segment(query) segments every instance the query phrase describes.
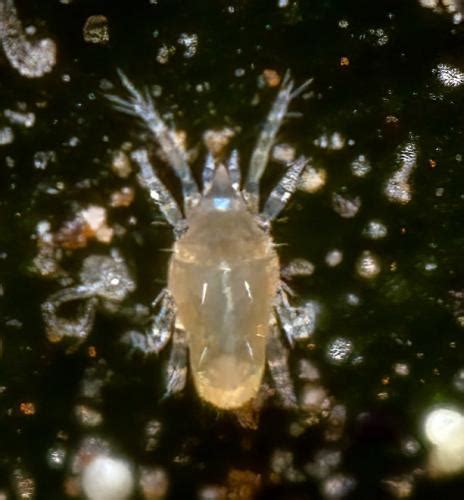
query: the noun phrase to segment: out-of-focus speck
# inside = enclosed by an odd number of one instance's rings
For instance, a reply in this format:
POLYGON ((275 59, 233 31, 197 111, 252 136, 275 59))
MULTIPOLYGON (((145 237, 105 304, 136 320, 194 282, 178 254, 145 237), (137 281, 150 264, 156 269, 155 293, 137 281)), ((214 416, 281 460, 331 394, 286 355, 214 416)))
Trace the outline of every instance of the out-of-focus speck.
POLYGON ((76 136, 72 136, 63 144, 66 146, 71 147, 73 148, 78 146, 80 142, 79 138, 76 136))
POLYGON ((433 72, 436 73, 438 80, 444 85, 448 87, 458 87, 464 83, 464 72, 463 72, 457 68, 447 64, 441 64, 437 65, 433 72))
POLYGON ((349 24, 349 21, 345 19, 341 19, 340 21, 339 19, 338 26, 343 29, 344 29, 348 28, 349 24))
POLYGON ((153 451, 158 446, 161 435, 162 425, 160 421, 155 419, 151 419, 153 420, 148 421, 145 427, 145 451, 153 451))
POLYGON ((140 477, 139 482, 140 487, 144 500, 161 500, 165 498, 168 492, 169 486, 169 479, 166 471, 160 467, 141 467, 139 473, 140 477))
POLYGON ((87 18, 84 25, 83 30, 83 35, 85 42, 89 43, 98 44, 104 44, 108 43, 110 38, 109 34, 108 19, 103 15, 92 15, 87 18))
POLYGON ((464 392, 464 368, 462 368, 454 375, 453 380, 453 384, 454 388, 460 392, 464 392))
POLYGON ((220 155, 224 149, 228 144, 235 134, 234 130, 228 127, 218 130, 207 130, 203 135, 203 141, 209 152, 216 156, 220 155))
POLYGON ((294 465, 294 456, 291 450, 280 449, 276 449, 273 453, 270 461, 271 477, 272 482, 277 483, 281 483, 282 481, 297 482, 304 480, 304 476, 302 472, 296 469, 294 465))
POLYGON ((281 272, 282 277, 289 279, 296 276, 310 276, 314 273, 315 267, 311 262, 305 259, 301 258, 296 258, 288 264, 284 266, 281 272))
POLYGON ((436 262, 428 261, 430 262, 425 262, 423 265, 424 270, 428 272, 430 272, 435 271, 438 267, 437 263, 436 262))
POLYGON ((20 468, 15 468, 12 473, 12 486, 18 500, 31 500, 35 498, 36 488, 35 480, 30 473, 20 468))
POLYGON ((284 8, 288 6, 289 4, 289 0, 278 0, 278 7, 280 8, 284 8))
POLYGON ((110 202, 110 206, 116 208, 123 207, 127 207, 131 205, 135 197, 135 193, 134 189, 130 186, 123 186, 120 190, 116 191, 111 194, 110 202))
POLYGON ((169 46, 165 44, 163 44, 159 49, 156 58, 157 62, 161 64, 166 64, 169 60, 171 56, 175 54, 176 50, 176 49, 173 45, 169 46))
POLYGON ((345 297, 346 303, 351 306, 357 306, 360 304, 361 300, 359 296, 353 293, 347 293, 345 297))
POLYGON ((119 177, 123 178, 127 178, 132 172, 132 167, 128 156, 125 151, 121 150, 115 151, 112 157, 111 168, 114 173, 119 177))
POLYGON ((284 164, 288 164, 292 162, 295 158, 295 148, 287 144, 278 144, 273 147, 271 155, 273 160, 284 164))
POLYGON ((299 407, 306 412, 316 414, 320 414, 329 408, 330 404, 327 392, 324 387, 317 383, 305 383, 300 392, 299 399, 299 407))
POLYGON ((321 449, 316 453, 314 458, 312 461, 305 465, 304 470, 310 476, 316 479, 324 479, 336 468, 340 465, 343 456, 339 450, 329 449, 321 449))
POLYGON ((401 149, 398 155, 398 159, 401 164, 399 169, 395 171, 386 184, 384 192, 390 201, 401 204, 406 204, 410 202, 412 197, 412 192, 410 182, 410 177, 414 168, 416 167, 417 159, 417 151, 416 146, 413 142, 409 142, 401 149))
POLYGON ((33 163, 35 168, 39 170, 45 170, 50 162, 56 162, 56 155, 55 151, 37 151, 33 157, 33 163))
POLYGON ((420 442, 411 437, 407 437, 401 441, 401 449, 404 454, 408 456, 414 456, 418 454, 421 448, 420 442))
POLYGON ((376 277, 380 273, 381 269, 380 259, 374 254, 370 251, 367 250, 362 252, 356 263, 356 271, 359 276, 366 279, 371 279, 376 277))
POLYGON ((338 265, 342 262, 343 258, 343 252, 337 249, 333 249, 326 254, 325 260, 326 264, 330 267, 334 267, 338 265))
POLYGON ((316 169, 309 164, 304 170, 300 177, 298 185, 298 189, 310 193, 316 192, 322 188, 326 183, 327 181, 327 173, 325 169, 316 169))
POLYGON ((11 144, 14 140, 14 133, 11 127, 7 126, 0 128, 0 145, 6 145, 11 144))
POLYGON ((99 425, 103 422, 103 418, 101 413, 93 408, 87 405, 82 404, 76 406, 74 411, 76 419, 81 426, 86 427, 95 427, 99 425))
POLYGON ((393 367, 395 374, 401 376, 405 376, 409 375, 410 371, 410 369, 409 364, 405 363, 403 363, 397 362, 399 363, 395 363, 395 365, 393 367))
POLYGON ((191 34, 183 33, 178 37, 178 42, 184 49, 184 58, 192 58, 196 54, 198 46, 198 34, 191 34))
POLYGON ((352 174, 357 177, 363 177, 368 174, 371 170, 371 165, 365 155, 360 155, 352 161, 350 166, 352 174))
POLYGON ((53 469, 57 470, 62 469, 65 463, 67 452, 66 454, 66 449, 62 446, 58 445, 51 448, 47 451, 47 455, 46 457, 48 466, 53 469))
POLYGON ((344 363, 348 360, 351 355, 353 351, 353 346, 352 341, 348 339, 343 337, 338 337, 330 342, 327 347, 327 352, 326 350, 327 357, 330 361, 336 364, 340 364, 344 363))
POLYGON ((441 197, 443 196, 445 191, 443 187, 439 187, 437 188, 436 188, 435 192, 435 196, 437 197, 441 197))
POLYGON ((270 69, 265 69, 259 79, 259 82, 261 85, 264 84, 268 87, 273 88, 279 86, 281 82, 281 78, 279 74, 276 70, 270 69))
POLYGON ((336 131, 331 134, 323 134, 319 137, 313 141, 314 145, 315 145, 323 149, 334 150, 340 150, 344 148, 346 143, 346 139, 342 135, 342 134, 336 131))
POLYGON ((352 218, 356 216, 361 206, 361 199, 359 196, 351 197, 337 193, 333 193, 332 198, 332 206, 335 212, 339 214, 342 218, 352 218))
POLYGON ((89 500, 124 500, 130 497, 134 488, 134 480, 132 468, 129 463, 123 460, 106 456, 97 456, 90 461, 85 467, 82 474, 82 488, 84 492, 89 500))
POLYGON ((355 488, 356 484, 355 480, 351 477, 343 474, 338 473, 325 479, 322 485, 322 494, 326 499, 333 500, 341 499, 348 495, 355 488))
POLYGON ((234 75, 237 77, 242 77, 244 76, 246 72, 244 68, 237 68, 236 70, 235 68, 234 75))
POLYGON ((67 74, 63 74, 61 77, 61 79, 64 83, 68 83, 71 82, 71 75, 67 74))
POLYGON ((8 109, 4 109, 4 116, 13 124, 26 127, 27 128, 31 128, 35 123, 35 114, 31 112, 20 111, 16 111, 8 109))
POLYGON ((388 230, 386 225, 380 221, 376 220, 370 220, 364 228, 362 233, 364 237, 374 240, 378 240, 386 237, 388 233, 388 230))
POLYGON ((396 476, 391 477, 383 480, 382 482, 388 492, 395 498, 401 499, 410 498, 414 491, 414 476, 407 474, 406 475, 396 476))

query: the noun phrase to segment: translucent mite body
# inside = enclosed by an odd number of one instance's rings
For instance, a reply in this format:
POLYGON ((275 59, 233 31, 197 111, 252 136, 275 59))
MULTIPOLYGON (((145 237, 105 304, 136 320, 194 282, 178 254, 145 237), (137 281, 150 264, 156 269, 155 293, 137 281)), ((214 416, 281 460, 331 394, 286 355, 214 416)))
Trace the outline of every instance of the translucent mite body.
MULTIPOLYGON (((287 350, 281 338, 281 325, 291 346, 296 339, 307 338, 313 332, 316 309, 311 301, 299 307, 291 307, 287 297, 288 288, 280 279, 279 262, 269 230, 271 221, 279 214, 294 191, 307 161, 303 156, 289 164, 284 176, 272 192, 259 213, 259 182, 268 162, 269 154, 292 98, 299 94, 307 85, 293 91, 293 84, 286 75, 259 137, 251 158, 246 179, 242 186, 237 152, 233 150, 226 164, 219 162, 209 152, 204 166, 201 192, 186 160, 185 152, 176 142, 174 133, 163 122, 148 92, 140 93, 124 75, 120 73, 122 83, 131 96, 127 100, 114 96, 107 96, 118 110, 139 117, 153 134, 170 166, 181 181, 184 202, 182 211, 156 174, 145 149, 134 150, 131 157, 139 166, 138 180, 147 191, 173 229, 176 240, 169 265, 167 286, 153 302, 156 312, 146 333, 131 332, 127 335, 131 345, 146 352, 160 352, 171 341, 170 354, 166 372, 166 394, 179 392, 185 386, 189 364, 195 388, 202 399, 221 409, 237 409, 257 396, 267 365, 283 405, 290 407, 296 406, 296 399, 287 365, 287 350)), ((66 290, 54 295, 43 309, 55 314, 58 306, 66 300, 66 290)), ((56 325, 63 331, 63 320, 49 314, 45 317, 49 331, 56 325)), ((64 333, 74 337, 75 325, 64 333)), ((84 329, 86 335, 90 327, 87 322, 84 329)))

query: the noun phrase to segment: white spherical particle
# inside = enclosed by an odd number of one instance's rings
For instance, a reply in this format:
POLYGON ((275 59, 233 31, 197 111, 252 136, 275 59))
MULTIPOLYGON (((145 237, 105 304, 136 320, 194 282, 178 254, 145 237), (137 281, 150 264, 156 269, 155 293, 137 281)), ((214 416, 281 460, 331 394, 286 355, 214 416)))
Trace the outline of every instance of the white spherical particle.
POLYGON ((131 496, 134 486, 134 480, 132 471, 130 465, 125 461, 105 456, 96 456, 85 468, 82 475, 82 488, 86 496, 90 500, 125 500, 131 496))

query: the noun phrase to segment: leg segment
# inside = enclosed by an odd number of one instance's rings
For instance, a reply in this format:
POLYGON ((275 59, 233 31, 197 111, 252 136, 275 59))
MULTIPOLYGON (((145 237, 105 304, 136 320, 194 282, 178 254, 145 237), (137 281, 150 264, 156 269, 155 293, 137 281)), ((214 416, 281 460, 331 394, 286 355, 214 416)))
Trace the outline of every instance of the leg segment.
POLYGON ((187 368, 188 364, 187 355, 187 341, 185 331, 177 327, 176 327, 173 335, 172 342, 171 351, 166 371, 165 386, 166 384, 165 398, 182 391, 186 384, 187 376, 187 368))
POLYGON ((98 299, 93 295, 94 291, 89 291, 89 287, 77 286, 58 291, 49 297, 47 301, 42 304, 42 313, 46 327, 47 335, 50 341, 55 342, 61 341, 65 337, 70 337, 76 340, 78 345, 87 337, 93 325, 98 299), (84 302, 78 316, 75 320, 64 319, 57 314, 59 309, 63 304, 78 300, 84 300, 84 302))
POLYGON ((301 156, 289 166, 285 174, 278 184, 273 190, 267 199, 260 217, 264 225, 269 225, 272 220, 278 215, 285 206, 297 187, 300 176, 307 163, 307 159, 303 156, 301 156))
POLYGON ((288 367, 288 351, 281 340, 279 329, 273 318, 273 323, 270 327, 270 335, 267 346, 267 361, 270 372, 272 378, 277 392, 285 408, 293 409, 297 407, 297 400, 288 367))
POLYGON ((155 307, 159 306, 159 311, 153 318, 152 322, 148 330, 145 334, 135 331, 130 331, 124 335, 122 341, 131 345, 131 351, 140 351, 147 355, 150 354, 159 354, 165 348, 171 337, 175 315, 175 309, 172 297, 167 289, 163 289, 152 304, 155 307))
POLYGON ((210 151, 207 155, 203 169, 202 179, 203 185, 203 196, 208 192, 211 186, 214 177, 215 167, 215 162, 213 156, 210 151))
POLYGON ((155 137, 176 174, 181 181, 185 205, 187 209, 196 204, 199 198, 199 194, 198 187, 193 177, 189 166, 186 160, 184 151, 177 143, 173 135, 164 122, 156 109, 151 96, 146 88, 143 93, 139 92, 122 71, 118 71, 121 81, 123 85, 129 93, 129 97, 127 100, 113 95, 106 96, 114 105, 115 109, 137 117, 142 120, 155 137))
POLYGON ((285 290, 286 285, 283 282, 278 292, 277 301, 275 308, 281 325, 285 333, 289 343, 293 345, 295 341, 306 340, 311 336, 314 331, 318 312, 318 307, 315 302, 309 301, 298 307, 291 306, 288 299, 288 296, 285 290))
POLYGON ((239 164, 239 159, 238 152, 235 148, 231 154, 229 160, 227 164, 228 171, 232 187, 238 193, 240 189, 241 178, 241 174, 239 164))
POLYGON ((149 161, 147 152, 144 148, 133 152, 131 156, 134 161, 139 165, 139 171, 138 178, 139 182, 148 192, 151 198, 159 208, 168 222, 173 228, 177 236, 185 230, 185 221, 179 208, 173 197, 159 179, 149 161))

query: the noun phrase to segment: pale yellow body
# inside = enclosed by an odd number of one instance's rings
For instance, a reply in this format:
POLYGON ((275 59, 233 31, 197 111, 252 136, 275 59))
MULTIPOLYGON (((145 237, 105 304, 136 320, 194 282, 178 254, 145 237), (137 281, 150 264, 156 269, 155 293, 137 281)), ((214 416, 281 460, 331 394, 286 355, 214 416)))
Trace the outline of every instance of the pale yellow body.
POLYGON ((244 203, 228 186, 225 171, 219 173, 209 195, 204 198, 187 219, 189 229, 175 244, 169 268, 168 287, 175 300, 178 320, 186 332, 189 346, 191 371, 197 391, 203 399, 220 408, 229 409, 241 407, 256 395, 259 389, 266 362, 266 346, 273 303, 279 280, 279 263, 270 238, 258 225, 256 219, 247 209, 244 203))

